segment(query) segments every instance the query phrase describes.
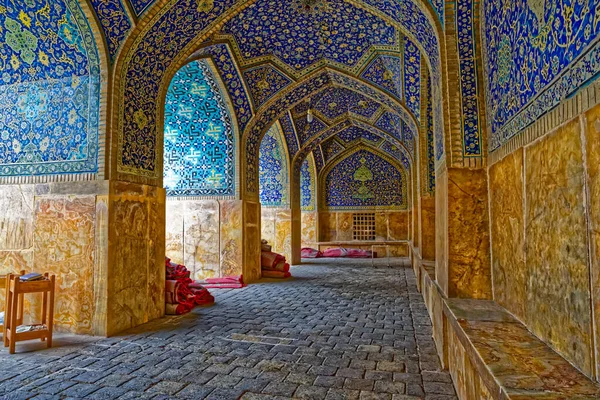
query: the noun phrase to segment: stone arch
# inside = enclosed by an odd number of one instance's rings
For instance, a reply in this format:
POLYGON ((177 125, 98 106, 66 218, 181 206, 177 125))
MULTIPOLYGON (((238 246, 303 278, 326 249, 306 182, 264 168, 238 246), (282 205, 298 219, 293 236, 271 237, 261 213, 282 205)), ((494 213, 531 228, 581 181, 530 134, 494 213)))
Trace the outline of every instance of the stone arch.
POLYGON ((310 142, 303 146, 294 158, 292 163, 294 170, 297 170, 305 158, 318 146, 324 141, 337 135, 349 127, 354 126, 373 132, 385 139, 391 141, 399 146, 401 154, 412 164, 414 159, 410 152, 401 141, 378 128, 364 123, 353 120, 346 120, 318 133, 310 142))
POLYGON ((418 132, 418 127, 415 117, 402 105, 393 100, 390 95, 384 93, 380 90, 360 81, 350 77, 340 72, 325 68, 308 77, 303 81, 286 89, 278 96, 269 101, 257 114, 248 126, 244 135, 242 147, 246 153, 245 161, 247 166, 245 177, 242 177, 242 183, 246 188, 244 193, 250 195, 257 193, 256 179, 257 157, 258 144, 264 134, 274 121, 282 117, 286 111, 310 97, 317 94, 331 86, 350 87, 360 91, 368 97, 376 101, 380 101, 398 114, 406 123, 410 124, 412 130, 418 132))
POLYGON ((233 199, 239 198, 239 130, 229 95, 218 75, 216 67, 211 59, 201 58, 190 62, 182 67, 175 75, 169 87, 165 103, 165 160, 164 165, 165 177, 163 181, 167 189, 167 196, 233 199))
MULTIPOLYGON (((397 161, 381 151, 381 150, 365 144, 361 145, 347 150, 337 155, 335 158, 328 162, 320 173, 318 178, 319 192, 318 200, 320 210, 327 210, 351 208, 357 208, 378 209, 384 207, 387 209, 408 209, 408 187, 409 183, 408 174, 404 166, 397 161), (327 179, 332 171, 338 167, 346 167, 341 164, 358 154, 362 155, 368 153, 384 161, 387 165, 392 166, 397 170, 401 181, 399 186, 401 203, 394 205, 389 204, 383 205, 371 204, 350 206, 341 204, 332 206, 327 203, 328 188, 326 187, 327 183, 327 179)), ((343 185, 348 183, 348 180, 338 177, 337 181, 343 185)), ((384 180, 383 179, 385 174, 382 174, 378 180, 379 187, 384 180)), ((347 175, 350 171, 344 171, 347 175)), ((374 194, 371 198, 376 198, 374 194)), ((383 196, 380 193, 378 197, 383 196)), ((365 186, 365 181, 362 185, 365 186)), ((347 192, 342 195, 347 195, 347 192)))
POLYGON ((279 122, 275 122, 269 130, 263 137, 259 151, 259 161, 260 189, 259 198, 262 206, 277 207, 289 207, 289 182, 290 160, 289 153, 285 139, 281 128, 279 122))
MULTIPOLYGON (((154 6, 155 13, 144 14, 124 46, 117 60, 113 94, 115 109, 121 110, 113 114, 113 123, 116 147, 112 163, 115 178, 143 183, 155 183, 159 175, 156 162, 160 158, 155 145, 160 142, 162 124, 160 99, 173 74, 198 45, 226 21, 254 2, 229 0, 222 3, 212 2, 193 4, 188 0, 161 1, 162 8, 154 6), (141 146, 135 138, 143 137, 145 146, 141 146), (186 24, 181 23, 180 15, 187 15, 186 24), (149 152, 145 157, 136 157, 145 151, 149 152), (169 46, 164 45, 164 40, 169 40, 169 46)), ((413 28, 420 26, 423 37, 414 39, 420 43, 436 61, 432 64, 437 72, 439 64, 440 44, 434 12, 420 2, 414 3, 406 5, 395 5, 381 11, 408 35, 420 31, 413 28)), ((358 0, 356 4, 375 12, 377 8, 358 0)))

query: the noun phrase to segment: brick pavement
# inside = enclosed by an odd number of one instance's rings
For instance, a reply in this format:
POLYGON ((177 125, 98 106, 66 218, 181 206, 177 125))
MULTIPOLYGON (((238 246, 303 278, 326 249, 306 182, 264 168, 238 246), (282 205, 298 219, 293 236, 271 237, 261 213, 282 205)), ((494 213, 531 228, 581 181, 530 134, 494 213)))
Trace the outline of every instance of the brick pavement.
POLYGON ((295 279, 256 284, 240 290, 216 291, 217 305, 209 308, 198 308, 186 316, 163 318, 116 337, 11 356, 4 350, 0 351, 0 399, 61 399, 72 398, 95 399, 332 399, 403 399, 451 400, 456 398, 449 374, 441 369, 431 334, 431 325, 421 296, 417 291, 413 272, 396 260, 394 268, 372 266, 369 260, 320 260, 292 270, 295 279))

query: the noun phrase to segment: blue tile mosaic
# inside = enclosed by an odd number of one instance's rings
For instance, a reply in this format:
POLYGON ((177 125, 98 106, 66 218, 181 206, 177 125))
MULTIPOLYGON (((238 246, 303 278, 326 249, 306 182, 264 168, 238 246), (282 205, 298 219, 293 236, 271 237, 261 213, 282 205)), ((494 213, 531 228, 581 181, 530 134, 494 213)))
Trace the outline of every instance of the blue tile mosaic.
POLYGON ((155 0, 129 0, 129 1, 137 16, 141 15, 153 4, 155 0))
POLYGON ((289 160, 284 142, 284 138, 276 123, 264 136, 261 143, 259 155, 259 197, 262 206, 273 207, 284 207, 289 206, 289 160))
POLYGON ((332 166, 324 178, 324 205, 331 210, 356 209, 369 209, 384 208, 389 209, 406 208, 406 176, 398 168, 388 161, 372 152, 365 149, 360 149, 332 166))
POLYGON ((482 155, 479 119, 477 72, 475 60, 475 43, 473 27, 474 0, 458 0, 457 22, 458 49, 460 62, 461 88, 463 131, 463 152, 466 157, 477 156, 482 155))
POLYGON ((416 45, 409 39, 405 37, 404 60, 404 77, 405 99, 407 106, 413 113, 417 119, 420 119, 421 106, 420 102, 421 94, 421 57, 420 52, 416 45))
POLYGON ((299 144, 298 139, 292 119, 288 111, 279 121, 286 141, 289 154, 291 159, 298 153, 299 149, 299 144))
POLYGON ((333 87, 327 89, 321 93, 318 100, 314 105, 315 110, 330 120, 335 119, 345 113, 353 113, 370 119, 380 108, 380 104, 362 95, 358 92, 344 88, 333 87))
POLYGON ((361 74, 361 78, 362 78, 376 85, 394 96, 399 100, 403 100, 403 86, 402 82, 403 72, 403 63, 400 57, 392 56, 385 56, 381 55, 374 59, 361 74))
POLYGON ((168 196, 235 196, 235 140, 231 117, 224 98, 225 94, 217 83, 215 73, 204 59, 185 64, 175 75, 169 87, 165 107, 164 157, 164 184, 168 196))
POLYGON ((301 166, 300 173, 301 201, 301 211, 315 211, 316 207, 316 170, 312 156, 310 154, 303 162, 301 166))
POLYGON ((382 139, 379 135, 368 130, 362 128, 355 125, 352 125, 338 134, 337 137, 343 141, 347 143, 351 142, 358 139, 362 139, 376 144, 380 143, 382 139))
POLYGON ((322 148, 326 163, 332 159, 345 150, 345 147, 338 142, 334 139, 331 139, 321 144, 321 148, 322 148))
POLYGON ((52 4, 28 1, 4 3, 0 17, 0 30, 3 34, 4 42, 0 44, 0 57, 4 63, 0 84, 0 176, 17 176, 84 173, 94 173, 98 171, 99 114, 100 106, 100 60, 90 25, 76 0, 56 0, 52 4))
POLYGON ((355 65, 372 46, 397 46, 398 35, 392 24, 383 20, 363 9, 342 0, 328 0, 324 2, 325 8, 322 12, 308 13, 294 1, 257 0, 224 25, 222 32, 234 36, 242 56, 247 60, 272 55, 278 59, 293 71, 301 71, 323 59, 351 67, 355 65))
POLYGON ((491 151, 498 149, 515 135, 594 78, 600 70, 600 25, 598 19, 599 0, 565 0, 560 2, 544 1, 511 2, 507 3, 485 2, 483 7, 484 57, 488 120, 491 130, 489 137, 489 147, 491 151))
POLYGON ((254 107, 258 108, 280 91, 293 82, 292 80, 284 74, 273 67, 269 65, 265 65, 245 70, 243 74, 247 85, 250 89, 254 103, 254 107))
POLYGON ((95 11, 107 42, 109 54, 113 62, 123 42, 131 30, 133 25, 121 0, 90 0, 95 11))
POLYGON ((204 47, 194 55, 201 56, 210 57, 214 63, 232 102, 238 126, 238 132, 241 137, 245 128, 253 115, 253 111, 251 105, 249 96, 246 90, 239 72, 236 66, 236 62, 231 53, 229 47, 225 44, 216 44, 204 47))

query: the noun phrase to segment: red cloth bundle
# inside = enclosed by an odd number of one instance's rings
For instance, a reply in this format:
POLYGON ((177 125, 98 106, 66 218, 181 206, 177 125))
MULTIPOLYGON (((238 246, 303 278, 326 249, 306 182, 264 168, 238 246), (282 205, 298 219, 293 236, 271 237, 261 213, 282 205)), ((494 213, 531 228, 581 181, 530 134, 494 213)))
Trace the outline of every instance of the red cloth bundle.
POLYGON ((239 275, 241 276, 237 276, 218 278, 208 278, 203 281, 205 282, 199 282, 203 287, 208 288, 241 288, 245 286, 243 283, 243 275, 239 275))
POLYGON ((275 278, 282 279, 286 278, 291 277, 291 273, 289 272, 278 271, 268 270, 263 269, 262 272, 262 277, 267 278, 275 278))
POLYGON ((371 258, 372 254, 371 251, 358 249, 333 248, 335 249, 329 249, 323 252, 323 257, 334 258, 341 258, 345 257, 352 258, 371 258))
POLYGON ((262 268, 272 269, 278 264, 281 262, 285 263, 286 261, 285 257, 282 255, 272 252, 262 252, 261 255, 261 264, 262 268))
POLYGON ((170 259, 166 257, 166 279, 171 280, 175 280, 179 279, 190 278, 190 273, 185 266, 178 264, 172 263, 170 259))
POLYGON ((266 267, 262 267, 262 270, 278 271, 285 272, 289 272, 290 266, 289 264, 284 261, 282 261, 279 263, 271 268, 266 267))
POLYGON ((203 305, 210 304, 214 303, 214 298, 206 288, 196 289, 198 288, 192 288, 190 289, 194 295, 195 299, 195 304, 199 305, 203 305))
POLYGON ((371 258, 372 254, 372 252, 368 250, 354 249, 348 249, 347 252, 348 252, 347 257, 352 258, 371 258))
POLYGON ((301 251, 301 257, 304 258, 319 258, 323 257, 323 253, 322 252, 315 249, 309 248, 302 248, 301 251))
POLYGON ((190 278, 190 273, 185 266, 173 263, 167 257, 166 262, 166 274, 165 291, 166 313, 172 315, 180 315, 189 312, 196 305, 204 305, 214 303, 214 298, 207 289, 199 285, 195 285, 190 278), (194 285, 193 288, 189 286, 194 285))
POLYGON ((331 248, 333 249, 328 249, 323 252, 323 257, 332 258, 342 257, 346 257, 348 253, 346 249, 342 248, 331 248))

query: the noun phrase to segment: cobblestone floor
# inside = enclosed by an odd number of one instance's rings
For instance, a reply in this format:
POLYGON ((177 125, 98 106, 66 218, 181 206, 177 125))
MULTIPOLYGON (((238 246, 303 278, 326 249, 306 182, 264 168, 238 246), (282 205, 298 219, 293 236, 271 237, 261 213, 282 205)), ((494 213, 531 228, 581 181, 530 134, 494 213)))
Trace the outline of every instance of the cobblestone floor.
POLYGON ((66 343, 55 349, 10 355, 4 350, 0 351, 0 399, 32 399, 79 398, 90 399, 238 399, 415 399, 444 400, 457 399, 448 373, 441 371, 431 334, 431 325, 421 295, 417 292, 413 271, 395 260, 395 267, 371 266, 371 261, 325 260, 292 269, 294 280, 260 283, 241 290, 215 291, 218 304, 209 308, 199 308, 187 316, 164 318, 117 337, 84 343, 66 343))

